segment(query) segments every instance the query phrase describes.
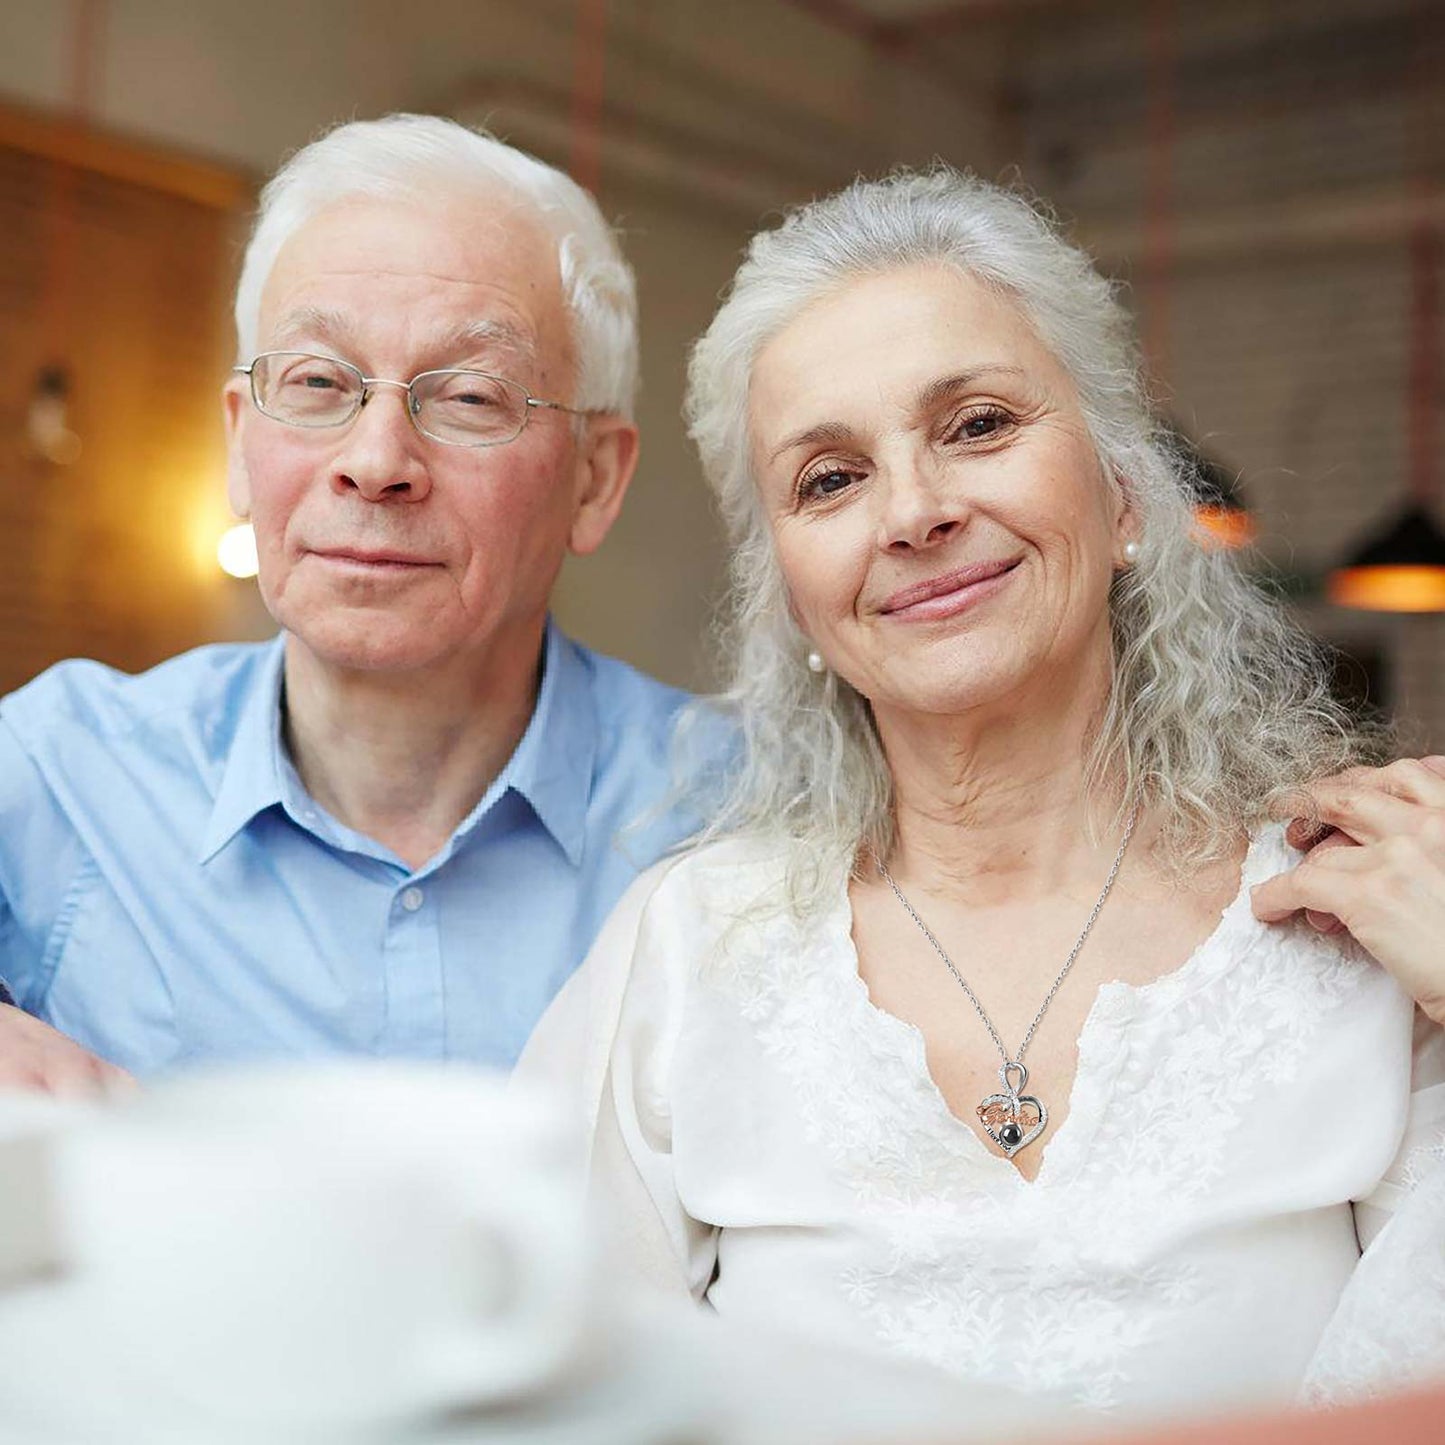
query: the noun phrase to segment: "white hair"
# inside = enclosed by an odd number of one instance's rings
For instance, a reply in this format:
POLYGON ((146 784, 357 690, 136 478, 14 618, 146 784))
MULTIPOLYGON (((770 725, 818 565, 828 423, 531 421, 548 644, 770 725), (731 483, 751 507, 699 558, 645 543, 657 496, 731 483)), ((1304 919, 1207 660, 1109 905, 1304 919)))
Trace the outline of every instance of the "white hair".
POLYGON ((590 194, 561 171, 482 132, 437 116, 397 114, 378 119, 341 124, 291 156, 264 187, 236 290, 235 315, 239 353, 243 364, 256 353, 262 290, 284 244, 302 226, 331 205, 358 196, 423 202, 441 186, 453 193, 477 192, 492 198, 500 185, 530 204, 555 240, 562 288, 570 319, 578 370, 573 404, 583 408, 631 415, 637 380, 637 325, 635 279, 613 233, 590 194))
MULTIPOLYGON (((743 744, 728 775, 712 779, 713 821, 703 837, 743 831, 779 834, 799 844, 789 891, 797 908, 820 901, 839 862, 855 863, 864 844, 885 855, 893 836, 893 788, 868 701, 835 674, 816 675, 804 664, 809 645, 791 616, 771 533, 751 470, 747 412, 751 372, 761 349, 811 302, 861 276, 919 264, 948 264, 1010 299, 1072 378, 1105 478, 1124 492, 1138 522, 1139 559, 1114 582, 1110 597, 1113 652, 1112 690, 1087 761, 1089 785, 1110 798, 1122 791, 1119 817, 1136 800, 1157 808, 1163 820, 1159 859, 1181 873, 1236 846, 1240 835, 1264 822, 1269 804, 1305 781, 1369 756, 1371 740, 1330 696, 1322 654, 1222 551, 1202 547, 1192 531, 1191 463, 1149 412, 1129 320, 1111 285, 1033 204, 1006 190, 942 166, 865 182, 791 212, 777 229, 755 236, 721 309, 692 352, 686 408, 690 428, 734 546, 722 641, 730 678, 721 700, 739 724, 743 744)), ((689 730, 679 735, 686 768, 689 730)))

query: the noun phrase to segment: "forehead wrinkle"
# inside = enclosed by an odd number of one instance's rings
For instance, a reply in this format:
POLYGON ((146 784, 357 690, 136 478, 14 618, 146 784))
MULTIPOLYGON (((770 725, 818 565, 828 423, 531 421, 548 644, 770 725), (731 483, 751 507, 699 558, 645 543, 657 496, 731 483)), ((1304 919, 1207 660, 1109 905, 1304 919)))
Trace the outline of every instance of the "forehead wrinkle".
POLYGON ((271 329, 270 338, 272 344, 285 343, 302 336, 316 338, 326 343, 339 346, 352 335, 349 322, 343 314, 334 310, 313 305, 303 305, 292 309, 271 329))
POLYGON ((537 356, 536 341, 530 332, 506 320, 491 317, 458 324, 436 346, 437 351, 461 354, 483 349, 498 348, 510 352, 527 363, 535 363, 537 356))
MULTIPOLYGON (((995 376, 1016 379, 1027 375, 1022 367, 1004 363, 986 363, 979 366, 948 374, 924 385, 917 395, 916 409, 919 414, 925 414, 957 392, 995 376)), ((820 444, 833 445, 854 439, 853 429, 844 422, 832 421, 818 424, 790 435, 769 456, 770 463, 792 449, 820 444)))
POLYGON ((924 386, 918 394, 917 405, 918 412, 927 412, 959 391, 972 387, 994 376, 1013 378, 1026 376, 1024 369, 1015 365, 1000 363, 987 363, 938 378, 924 386))
POLYGON ((824 422, 790 435, 770 454, 768 459, 771 463, 787 452, 798 448, 820 444, 836 445, 852 439, 853 431, 847 424, 839 422, 824 422))
MULTIPOLYGON (((501 348, 527 364, 535 362, 537 351, 534 339, 527 330, 503 319, 482 318, 459 323, 448 329, 439 340, 428 343, 427 350, 437 355, 459 355, 490 348, 501 348)), ((346 351, 356 336, 345 314, 332 309, 307 304, 295 308, 278 322, 271 335, 272 346, 292 344, 299 338, 313 338, 340 351, 346 351)))

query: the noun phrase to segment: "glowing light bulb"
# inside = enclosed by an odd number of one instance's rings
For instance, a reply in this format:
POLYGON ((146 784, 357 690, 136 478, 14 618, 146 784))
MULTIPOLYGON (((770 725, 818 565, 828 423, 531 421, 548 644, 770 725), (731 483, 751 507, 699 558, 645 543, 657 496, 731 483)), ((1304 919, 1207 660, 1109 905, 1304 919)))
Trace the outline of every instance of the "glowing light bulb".
POLYGON ((241 523, 230 528, 219 538, 216 550, 217 560, 222 570, 230 576, 241 579, 255 577, 259 569, 256 543, 253 529, 249 523, 241 523))

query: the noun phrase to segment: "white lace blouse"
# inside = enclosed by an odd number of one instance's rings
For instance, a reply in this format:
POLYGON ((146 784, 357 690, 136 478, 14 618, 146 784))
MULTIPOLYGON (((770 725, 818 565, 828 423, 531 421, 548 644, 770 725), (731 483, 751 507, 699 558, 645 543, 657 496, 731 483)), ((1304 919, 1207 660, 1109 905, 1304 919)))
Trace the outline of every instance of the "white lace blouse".
POLYGON ((1295 860, 1276 830, 1250 848, 1241 890, 1212 935, 1181 968, 1147 987, 1104 986, 1084 1026, 1070 1107, 1031 1184, 948 1109, 928 1074, 919 1031, 873 1006, 857 969, 845 877, 825 914, 802 923, 775 905, 783 861, 757 843, 721 843, 657 866, 637 882, 537 1035, 521 1070, 579 1087, 593 1140, 593 1173, 635 1269, 687 1289, 718 1312, 930 1361, 975 1383, 1062 1394, 1081 1405, 1140 1414, 1346 1396, 1445 1367, 1445 1038, 1364 954, 1302 927, 1265 927, 1251 917, 1247 888, 1295 860))

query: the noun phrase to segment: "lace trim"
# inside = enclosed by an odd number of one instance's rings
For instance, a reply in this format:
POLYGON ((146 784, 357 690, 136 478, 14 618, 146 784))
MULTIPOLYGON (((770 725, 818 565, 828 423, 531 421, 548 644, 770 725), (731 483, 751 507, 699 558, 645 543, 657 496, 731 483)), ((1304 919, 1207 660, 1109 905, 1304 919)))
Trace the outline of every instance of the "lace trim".
POLYGON ((1445 1381, 1445 1189, 1445 1155, 1436 1153, 1436 1167, 1420 1174, 1411 1193, 1366 1251, 1348 1284, 1310 1364, 1301 1391, 1301 1400, 1312 1405, 1344 1403, 1378 1397, 1408 1388, 1445 1381))
POLYGON ((873 1005, 858 970, 844 877, 834 906, 806 932, 788 915, 763 916, 711 981, 727 991, 789 1081, 805 1127, 867 1215, 879 1242, 875 1264, 850 1268, 840 1279, 841 1293, 898 1352, 1026 1389, 1061 1388, 1095 1409, 1118 1403, 1131 1355, 1199 1295, 1200 1283, 1186 1263, 1153 1261, 1149 1249, 1183 1202, 1203 1193, 1224 1167, 1230 1140, 1253 1103, 1294 1076, 1311 1035, 1357 986, 1363 970, 1351 955, 1291 945, 1289 933, 1266 932, 1249 911, 1248 887, 1289 863, 1281 835, 1274 829, 1250 847, 1239 892, 1212 933, 1179 969, 1143 988, 1115 982, 1101 989, 1082 1032, 1071 1108, 1030 1184, 949 1111, 928 1071, 922 1033, 873 1005), (1140 1087, 1129 1109, 1110 1107, 1136 1077, 1140 1087), (1169 1048, 1158 1050, 1158 1033, 1168 1018, 1169 1048), (1281 969, 1281 950, 1298 955, 1281 969))

